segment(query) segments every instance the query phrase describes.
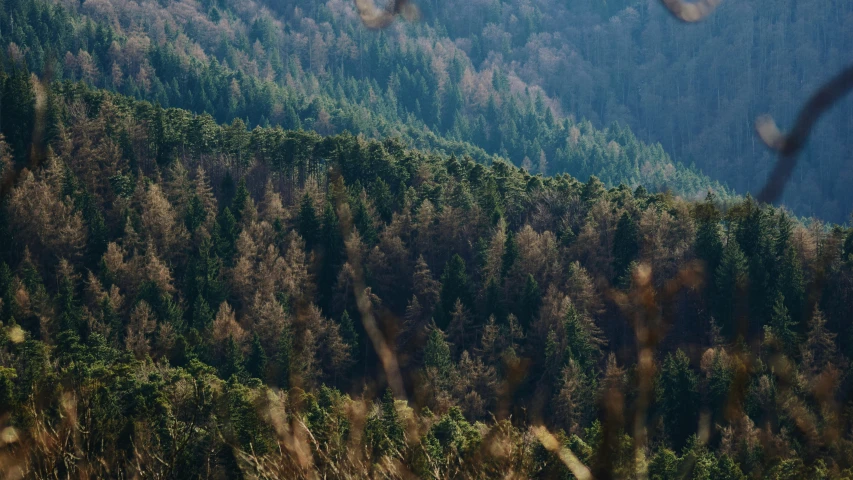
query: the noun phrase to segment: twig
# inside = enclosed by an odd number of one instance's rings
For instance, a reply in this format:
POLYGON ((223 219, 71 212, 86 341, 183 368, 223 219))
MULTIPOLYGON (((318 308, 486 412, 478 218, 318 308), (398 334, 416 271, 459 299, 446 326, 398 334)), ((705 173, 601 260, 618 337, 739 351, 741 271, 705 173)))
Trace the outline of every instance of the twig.
POLYGON ((800 112, 793 128, 787 135, 782 134, 773 119, 766 115, 758 118, 756 124, 756 131, 766 145, 779 153, 779 158, 766 184, 758 196, 759 201, 769 203, 773 202, 780 197, 797 163, 797 155, 803 148, 815 124, 828 109, 853 89, 853 65, 850 65, 826 84, 816 93, 812 96, 800 112))
POLYGON ((701 0, 694 2, 690 2, 683 0, 661 0, 663 5, 678 19, 684 22, 691 23, 699 21, 711 14, 721 2, 721 0, 701 0))
POLYGON ((364 25, 371 29, 381 29, 386 27, 391 24, 398 15, 401 15, 408 20, 412 21, 418 18, 419 14, 418 8, 408 0, 391 0, 389 4, 384 8, 378 8, 375 4, 373 0, 355 0, 355 4, 364 25))

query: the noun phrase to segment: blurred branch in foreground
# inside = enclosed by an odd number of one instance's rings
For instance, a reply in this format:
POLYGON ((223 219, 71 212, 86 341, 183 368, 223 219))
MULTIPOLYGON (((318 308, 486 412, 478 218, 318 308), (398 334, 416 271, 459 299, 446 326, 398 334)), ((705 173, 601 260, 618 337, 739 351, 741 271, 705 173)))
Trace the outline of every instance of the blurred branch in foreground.
POLYGON ((837 75, 814 94, 800 112, 792 130, 786 135, 779 130, 774 120, 769 116, 761 116, 756 123, 756 131, 767 146, 779 153, 779 159, 767 183, 758 196, 759 201, 770 203, 778 199, 781 195, 797 163, 797 155, 803 148, 815 124, 823 114, 839 100, 853 89, 853 64, 837 75))
POLYGON ((684 22, 690 23, 700 21, 712 13, 721 2, 721 0, 700 0, 696 2, 690 2, 683 0, 661 0, 664 5, 675 17, 684 22))
POLYGON ((407 0, 391 0, 385 8, 381 8, 377 7, 373 0, 356 0, 355 3, 362 21, 366 27, 373 29, 379 29, 384 28, 391 24, 397 15, 401 15, 406 19, 410 21, 417 19, 419 12, 418 8, 407 0))

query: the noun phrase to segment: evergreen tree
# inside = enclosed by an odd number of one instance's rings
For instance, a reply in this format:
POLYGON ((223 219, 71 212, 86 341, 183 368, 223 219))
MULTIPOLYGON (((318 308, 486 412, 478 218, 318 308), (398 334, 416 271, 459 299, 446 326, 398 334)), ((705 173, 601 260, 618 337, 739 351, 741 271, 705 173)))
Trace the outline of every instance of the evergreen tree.
POLYGON ((217 228, 214 240, 219 258, 223 259, 226 264, 232 264, 236 252, 236 242, 239 236, 240 231, 237 220, 227 206, 220 215, 217 221, 217 228))
POLYGON ((639 253, 639 231, 635 221, 626 211, 620 218, 614 235, 613 246, 613 267, 617 281, 621 281, 629 273, 629 268, 631 264, 637 257, 639 253))
POLYGON ((514 264, 519 254, 518 246, 513 231, 508 229, 504 246, 504 251, 502 259, 502 271, 501 269, 502 278, 505 278, 514 264))
POLYGON ((35 117, 35 94, 30 79, 30 73, 24 69, 17 68, 12 71, 10 75, 2 79, 2 96, 0 104, 0 118, 2 118, 2 133, 11 146, 14 159, 19 165, 23 165, 27 158, 32 137, 35 117))
POLYGON ((486 319, 494 315, 496 322, 502 323, 506 318, 507 313, 505 305, 505 299, 497 280, 493 277, 489 277, 485 290, 483 304, 483 317, 486 319))
POLYGON ((784 251, 778 262, 782 262, 779 266, 779 275, 778 279, 779 287, 779 291, 783 296, 785 300, 785 305, 795 326, 795 331, 799 333, 805 333, 807 321, 805 311, 805 283, 803 271, 796 250, 793 246, 788 246, 784 251))
POLYGON ((698 377, 691 369, 689 360, 685 353, 680 349, 674 354, 668 354, 663 364, 657 383, 657 400, 666 425, 666 429, 672 440, 672 445, 679 449, 686 445, 689 436, 695 432, 698 424, 699 404, 698 377))
POLYGON ((713 286, 713 277, 721 261, 723 253, 723 246, 719 222, 721 218, 720 213, 715 203, 715 197, 709 192, 704 202, 696 205, 695 215, 697 222, 697 228, 695 248, 697 256, 705 262, 705 269, 707 276, 711 281, 709 283, 713 286))
POLYGON ((253 333, 252 341, 249 354, 246 360, 246 370, 253 378, 257 378, 262 380, 266 380, 266 373, 268 358, 259 337, 257 333, 253 333))
POLYGON ((316 215, 313 199, 306 193, 302 199, 298 215, 296 222, 297 230, 306 243, 306 248, 312 248, 316 242, 320 231, 320 223, 316 215))
POLYGON ((716 318, 723 334, 728 338, 734 338, 735 334, 747 334, 746 329, 736 324, 739 320, 739 316, 743 314, 743 298, 747 291, 747 285, 749 277, 747 260, 736 241, 731 237, 723 251, 723 256, 716 272, 716 302, 715 306, 716 318))
POLYGON ((237 223, 241 223, 244 213, 249 207, 251 200, 247 186, 245 177, 240 179, 232 204, 232 211, 237 223))
POLYGON ((317 282, 320 305, 327 310, 331 304, 333 290, 342 263, 344 246, 338 218, 330 202, 326 202, 318 246, 318 254, 320 258, 320 269, 317 282))
POLYGON ((434 368, 441 379, 449 379, 451 373, 453 368, 453 364, 449 346, 445 340, 444 334, 439 328, 435 327, 430 330, 427 342, 424 348, 424 368, 434 368))
POLYGON ((441 280, 441 287, 438 308, 436 312, 436 323, 438 327, 444 329, 449 325, 455 305, 456 301, 460 300, 465 307, 469 307, 471 303, 468 287, 468 278, 466 273, 465 262, 457 253, 448 262, 445 267, 441 280))
POLYGON ((519 303, 519 311, 517 316, 523 329, 529 330, 534 318, 538 315, 541 302, 541 294, 538 284, 532 275, 528 274, 522 294, 519 303))
POLYGON ((293 363, 294 348, 293 341, 293 337, 290 325, 286 324, 281 333, 278 340, 276 357, 278 386, 284 389, 288 389, 293 386, 291 380, 293 373, 291 367, 293 363))
POLYGON ((770 321, 768 328, 772 333, 774 339, 778 342, 782 352, 790 356, 796 352, 798 343, 797 335, 795 330, 796 326, 792 320, 785 304, 784 296, 778 292, 771 314, 770 321))
POLYGON ((349 348, 350 354, 352 358, 357 359, 359 350, 359 336, 354 323, 348 312, 346 309, 341 317, 340 326, 340 333, 343 340, 349 348))
POLYGON ((651 480, 677 480, 679 477, 679 460, 676 454, 672 450, 665 448, 661 448, 656 451, 649 464, 648 469, 648 478, 651 480))
POLYGON ((233 336, 229 336, 225 346, 224 354, 219 371, 221 378, 229 379, 235 377, 240 381, 244 380, 247 373, 245 367, 245 363, 244 358, 239 346, 234 339, 233 336))

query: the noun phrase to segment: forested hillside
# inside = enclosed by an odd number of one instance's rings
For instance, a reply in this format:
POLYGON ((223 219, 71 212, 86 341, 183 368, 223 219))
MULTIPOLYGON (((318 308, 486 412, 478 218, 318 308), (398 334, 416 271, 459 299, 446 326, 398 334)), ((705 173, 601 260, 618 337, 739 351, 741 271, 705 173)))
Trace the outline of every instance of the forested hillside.
MULTIPOLYGON (((348 131, 379 137, 400 134, 416 147, 436 147, 461 153, 457 140, 538 171, 544 153, 547 173, 568 172, 581 178, 594 174, 610 185, 627 184, 704 195, 709 181, 678 164, 691 165, 743 195, 762 186, 774 159, 755 137, 752 126, 759 115, 770 114, 788 126, 804 100, 846 62, 853 29, 853 5, 844 1, 805 0, 726 2, 708 21, 686 26, 671 22, 657 0, 503 1, 420 1, 421 21, 411 25, 401 21, 378 33, 363 29, 351 1, 120 1, 9 0, 0 31, 4 47, 14 43, 11 56, 24 56, 32 70, 86 81, 130 95, 213 115, 221 123, 239 117, 253 124, 299 125, 325 133, 348 131), (574 125, 582 131, 586 119, 589 131, 611 132, 614 122, 632 130, 643 144, 664 146, 637 154, 625 148, 627 140, 616 132, 579 157, 566 146, 574 125), (44 14, 44 6, 59 3, 64 13, 44 14), (611 138, 623 148, 616 154, 606 147, 611 138)), ((844 101, 817 128, 783 202, 797 214, 846 222, 853 197, 849 190, 850 129, 853 101, 844 101)))
MULTIPOLYGON (((763 0, 725 1, 704 21, 689 25, 672 22, 658 0, 499 1, 425 0, 419 2, 426 22, 440 26, 481 69, 495 68, 515 73, 524 83, 541 87, 567 113, 590 119, 595 126, 617 122, 629 126, 643 142, 660 142, 677 161, 695 165, 712 178, 728 184, 740 193, 758 192, 775 160, 756 139, 751 128, 759 115, 770 114, 789 127, 804 101, 834 74, 850 62, 849 50, 853 44, 853 3, 842 0, 763 0)), ((841 102, 817 127, 783 202, 800 215, 813 215, 836 221, 847 221, 853 200, 851 168, 853 99, 841 102)))
POLYGON ((159 104, 211 115, 220 124, 239 119, 247 125, 279 125, 287 129, 305 128, 324 134, 347 132, 378 138, 400 137, 409 146, 469 156, 487 164, 496 154, 533 173, 554 174, 566 172, 582 179, 594 174, 610 187, 623 183, 633 188, 642 184, 652 191, 670 190, 699 199, 710 189, 725 199, 728 191, 696 170, 671 159, 654 138, 644 144, 625 124, 595 125, 565 108, 534 83, 525 83, 511 66, 488 65, 466 53, 465 45, 450 38, 443 27, 422 23, 409 26, 396 23, 393 29, 377 32, 364 29, 351 1, 310 2, 182 1, 95 1, 7 0, 0 15, 0 35, 8 69, 17 64, 48 78, 78 80, 159 104))
POLYGON ((849 307, 853 302, 853 231, 816 222, 803 226, 784 212, 745 199, 723 210, 712 195, 698 203, 640 188, 607 188, 597 179, 533 175, 499 160, 487 167, 469 158, 408 149, 399 141, 229 124, 72 83, 38 84, 20 70, 1 81, 20 100, 3 104, 34 112, 43 142, 32 145, 15 137, 1 143, 5 198, 0 212, 0 409, 3 413, 1 470, 4 477, 297 478, 410 478, 574 478, 591 472, 596 478, 850 478, 853 447, 850 438, 849 307))

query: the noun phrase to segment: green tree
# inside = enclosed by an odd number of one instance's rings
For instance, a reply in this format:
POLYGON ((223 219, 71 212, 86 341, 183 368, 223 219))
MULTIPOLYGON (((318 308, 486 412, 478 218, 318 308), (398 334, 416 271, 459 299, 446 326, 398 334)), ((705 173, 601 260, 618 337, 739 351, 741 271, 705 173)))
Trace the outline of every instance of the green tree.
POLYGON ((320 231, 320 223, 317 217, 313 200, 306 192, 301 201, 300 207, 296 221, 297 230, 306 243, 306 248, 313 248, 318 238, 320 231))
POLYGON ((720 265, 716 271, 716 297, 715 308, 716 318, 723 334, 728 338, 734 338, 735 333, 746 335, 746 329, 737 324, 739 317, 744 314, 743 299, 747 291, 749 276, 747 259, 734 238, 730 238, 724 249, 720 265))
POLYGON ((502 278, 505 278, 514 264, 519 255, 519 250, 518 245, 515 239, 515 235, 512 230, 508 230, 506 236, 504 247, 504 252, 502 258, 502 268, 501 272, 502 278))
POLYGON ((229 336, 225 346, 224 354, 219 371, 221 378, 228 379, 235 377, 240 381, 245 380, 246 375, 245 362, 243 354, 239 346, 236 342, 233 337, 229 336))
POLYGON ((659 448, 655 453, 650 462, 648 468, 648 478, 651 480, 675 480, 679 478, 679 459, 676 454, 672 450, 665 448, 659 448))
POLYGON ((792 356, 796 353, 798 344, 798 337, 795 330, 796 325, 791 318, 785 303, 784 295, 778 293, 771 313, 770 322, 767 328, 772 334, 773 338, 777 341, 781 352, 787 355, 792 356))
POLYGON ((447 263, 441 278, 441 287, 439 301, 439 305, 435 315, 436 323, 439 328, 446 329, 450 322, 455 305, 459 299, 466 308, 470 308, 471 304, 468 282, 468 278, 464 261, 457 253, 447 263))
POLYGON ((519 302, 519 309, 517 317, 522 327, 527 330, 531 327, 533 320, 538 314, 541 303, 541 294, 538 284, 531 274, 528 274, 519 302))
POLYGON ((635 221, 626 211, 620 218, 617 224, 613 242, 613 268, 617 281, 622 281, 629 272, 629 268, 631 264, 637 257, 639 253, 639 231, 635 221))
POLYGON ((453 364, 450 349, 445 339, 444 333, 438 328, 432 328, 429 334, 424 350, 424 368, 434 368, 441 379, 449 379, 453 369, 453 364))
POLYGON ((268 360, 267 354, 263 346, 257 333, 253 333, 252 341, 248 357, 247 357, 245 366, 246 370, 253 378, 257 378, 262 380, 266 380, 266 372, 268 360))
POLYGON ((686 354, 680 349, 674 354, 668 354, 663 364, 656 386, 657 400, 659 407, 664 419, 664 425, 672 440, 672 445, 679 449, 686 445, 687 440, 698 428, 699 400, 698 379, 696 374, 690 367, 690 363, 686 354))

